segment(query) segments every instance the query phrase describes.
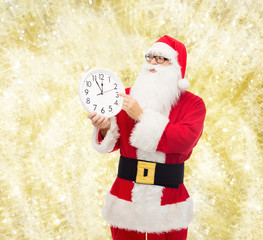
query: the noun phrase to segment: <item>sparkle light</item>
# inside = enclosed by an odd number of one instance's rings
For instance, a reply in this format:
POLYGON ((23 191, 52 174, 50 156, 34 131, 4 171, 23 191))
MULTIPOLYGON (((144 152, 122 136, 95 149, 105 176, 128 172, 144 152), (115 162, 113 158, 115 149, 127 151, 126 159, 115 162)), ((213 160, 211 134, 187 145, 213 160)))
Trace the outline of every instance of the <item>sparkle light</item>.
POLYGON ((0 127, 1 131, 0 150, 0 239, 36 239, 40 240, 55 239, 92 239, 110 239, 109 225, 102 219, 101 212, 105 195, 116 175, 118 152, 103 156, 95 152, 90 145, 92 128, 78 97, 78 85, 83 73, 95 67, 109 68, 119 76, 127 87, 132 85, 144 60, 142 53, 162 35, 168 34, 185 43, 188 51, 187 77, 191 83, 190 91, 200 95, 206 103, 207 114, 203 136, 186 164, 185 183, 195 203, 195 219, 189 229, 189 240, 258 240, 263 239, 263 212, 262 208, 263 196, 262 136, 263 122, 262 61, 263 57, 262 20, 262 0, 242 0, 237 2, 233 0, 175 1, 140 0, 88 1, 31 1, 27 0, 15 1, 4 0, 0 4, 0 61, 0 127))

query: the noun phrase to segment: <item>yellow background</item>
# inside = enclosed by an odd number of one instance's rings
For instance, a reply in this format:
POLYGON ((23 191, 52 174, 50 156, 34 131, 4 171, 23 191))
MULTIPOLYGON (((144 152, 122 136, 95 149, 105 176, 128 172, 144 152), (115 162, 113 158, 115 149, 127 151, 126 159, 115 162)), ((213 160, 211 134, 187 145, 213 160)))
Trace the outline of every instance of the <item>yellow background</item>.
POLYGON ((191 83, 190 90, 204 99, 207 109, 204 133, 186 166, 185 183, 195 203, 195 218, 189 229, 189 240, 263 240, 263 209, 262 122, 263 12, 262 0, 227 0, 223 1, 201 0, 178 1, 174 0, 111 0, 60 0, 56 1, 40 0, 1 0, 0 5, 0 153, 0 239, 31 240, 55 240, 110 239, 109 227, 100 215, 105 195, 115 178, 118 159, 118 152, 104 156, 97 153, 90 146, 92 128, 87 118, 87 113, 80 103, 78 93, 78 85, 83 73, 95 67, 104 67, 116 72, 126 87, 132 86, 144 61, 143 53, 162 35, 167 34, 185 43, 188 53, 186 76, 191 83))

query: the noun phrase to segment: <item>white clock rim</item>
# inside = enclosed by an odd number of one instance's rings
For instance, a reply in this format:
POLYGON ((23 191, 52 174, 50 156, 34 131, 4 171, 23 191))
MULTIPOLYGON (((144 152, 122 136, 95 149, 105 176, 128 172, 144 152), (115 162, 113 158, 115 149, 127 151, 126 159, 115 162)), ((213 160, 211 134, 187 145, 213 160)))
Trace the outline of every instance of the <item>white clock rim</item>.
POLYGON ((117 80, 120 85, 120 90, 119 92, 125 93, 125 89, 122 82, 118 76, 110 70, 105 68, 94 68, 88 71, 89 72, 84 73, 80 81, 79 88, 79 95, 81 102, 83 106, 89 113, 94 112, 96 112, 103 116, 110 118, 115 116, 122 110, 123 98, 124 97, 120 97, 120 103, 119 108, 112 113, 110 114, 101 114, 100 112, 94 111, 88 108, 84 101, 84 96, 82 93, 82 85, 88 75, 96 73, 104 73, 113 76, 115 80, 117 80))

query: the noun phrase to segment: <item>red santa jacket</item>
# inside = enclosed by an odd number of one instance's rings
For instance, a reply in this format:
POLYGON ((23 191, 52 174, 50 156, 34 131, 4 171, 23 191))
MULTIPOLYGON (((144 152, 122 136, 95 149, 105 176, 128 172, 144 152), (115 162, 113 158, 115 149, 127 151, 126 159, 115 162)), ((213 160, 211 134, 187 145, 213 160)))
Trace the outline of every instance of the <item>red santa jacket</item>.
MULTIPOLYGON (((95 149, 102 153, 107 153, 119 149, 122 157, 133 158, 163 163, 178 164, 185 162, 190 156, 202 133, 206 111, 204 102, 201 98, 185 90, 180 97, 176 105, 172 107, 168 116, 149 109, 144 110, 139 123, 137 123, 126 114, 123 110, 115 117, 111 119, 111 127, 103 140, 98 130, 94 129, 92 140, 92 144, 95 149)), ((103 210, 103 216, 108 222, 112 226, 125 229, 151 233, 166 232, 173 230, 179 230, 188 227, 193 217, 193 203, 184 185, 180 183, 179 188, 170 188, 154 185, 140 184, 117 177, 110 191, 106 196, 106 201, 103 210)), ((130 94, 130 89, 126 89, 126 93, 130 94)))

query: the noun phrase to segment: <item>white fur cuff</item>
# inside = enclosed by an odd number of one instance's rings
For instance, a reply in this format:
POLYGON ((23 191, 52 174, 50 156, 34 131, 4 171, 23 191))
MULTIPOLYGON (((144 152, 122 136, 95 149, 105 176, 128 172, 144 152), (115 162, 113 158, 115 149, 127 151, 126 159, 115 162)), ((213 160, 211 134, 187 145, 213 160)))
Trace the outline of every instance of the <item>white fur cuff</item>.
POLYGON ((147 109, 148 110, 144 110, 143 114, 141 116, 140 122, 138 122, 135 126, 131 135, 130 140, 131 145, 137 148, 147 152, 155 152, 157 148, 159 142, 165 128, 169 121, 169 119, 163 115, 155 111, 147 109))
POLYGON ((105 137, 101 142, 100 144, 98 141, 98 135, 99 131, 98 129, 94 127, 92 137, 91 143, 94 149, 99 152, 103 154, 105 154, 110 152, 113 150, 116 143, 119 137, 119 129, 115 117, 114 117, 110 119, 111 121, 111 126, 107 133, 105 137))

